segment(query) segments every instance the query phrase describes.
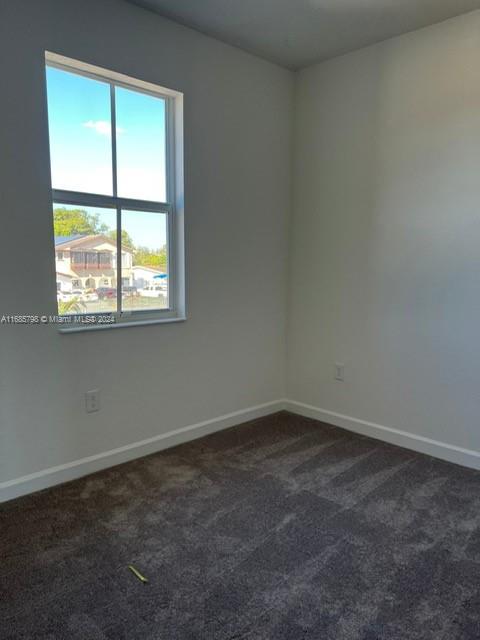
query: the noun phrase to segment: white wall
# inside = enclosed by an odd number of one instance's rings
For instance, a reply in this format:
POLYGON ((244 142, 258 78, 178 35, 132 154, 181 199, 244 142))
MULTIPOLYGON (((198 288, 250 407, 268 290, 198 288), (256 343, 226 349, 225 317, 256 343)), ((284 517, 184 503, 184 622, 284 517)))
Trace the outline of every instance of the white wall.
POLYGON ((290 137, 293 77, 289 72, 119 0, 0 0, 0 63, 2 90, 0 105, 0 207, 2 222, 0 240, 0 314, 47 314, 55 312, 55 271, 52 237, 48 143, 44 72, 45 49, 184 92, 185 96, 185 142, 187 294, 187 323, 61 335, 55 326, 0 326, 0 483, 154 436, 197 422, 282 398, 285 391, 285 338, 287 267, 287 229, 290 199, 290 137), (85 414, 82 393, 97 386, 102 390, 102 410, 97 414, 85 414))
POLYGON ((476 12, 315 66, 300 73, 297 80, 296 132, 290 292, 288 395, 295 401, 480 452, 480 13, 476 12), (345 362, 345 383, 332 380, 335 361, 345 362))

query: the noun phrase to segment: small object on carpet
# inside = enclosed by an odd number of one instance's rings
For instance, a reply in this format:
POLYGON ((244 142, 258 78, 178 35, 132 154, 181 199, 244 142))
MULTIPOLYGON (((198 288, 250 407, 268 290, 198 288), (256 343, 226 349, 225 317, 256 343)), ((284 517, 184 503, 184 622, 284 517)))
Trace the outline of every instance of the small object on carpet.
POLYGON ((135 576, 143 583, 148 583, 148 579, 144 576, 132 565, 128 565, 128 567, 135 576))

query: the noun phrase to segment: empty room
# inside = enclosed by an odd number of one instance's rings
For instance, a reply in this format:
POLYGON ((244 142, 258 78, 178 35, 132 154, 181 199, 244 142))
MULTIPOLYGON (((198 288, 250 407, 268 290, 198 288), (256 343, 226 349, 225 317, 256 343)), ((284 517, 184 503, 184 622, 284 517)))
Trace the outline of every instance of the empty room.
POLYGON ((0 245, 0 640, 479 640, 480 623, 480 0, 0 0, 0 245))

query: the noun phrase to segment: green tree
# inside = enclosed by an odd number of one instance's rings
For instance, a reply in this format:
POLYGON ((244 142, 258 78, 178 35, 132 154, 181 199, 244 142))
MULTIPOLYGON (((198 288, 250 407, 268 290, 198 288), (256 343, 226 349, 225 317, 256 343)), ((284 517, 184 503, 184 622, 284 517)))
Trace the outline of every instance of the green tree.
MULTIPOLYGON (((131 249, 132 251, 136 250, 132 239, 126 230, 122 230, 121 235, 122 242, 122 246, 131 249)), ((110 230, 106 235, 107 237, 116 242, 117 234, 117 230, 110 230)))
POLYGON ((166 245, 158 249, 151 249, 147 247, 137 247, 134 252, 133 261, 134 266, 145 266, 164 271, 167 269, 167 254, 166 245))
POLYGON ((56 236, 87 235, 105 234, 108 230, 108 226, 99 222, 99 214, 90 214, 82 209, 68 209, 64 207, 54 208, 53 216, 54 222, 54 232, 56 236))

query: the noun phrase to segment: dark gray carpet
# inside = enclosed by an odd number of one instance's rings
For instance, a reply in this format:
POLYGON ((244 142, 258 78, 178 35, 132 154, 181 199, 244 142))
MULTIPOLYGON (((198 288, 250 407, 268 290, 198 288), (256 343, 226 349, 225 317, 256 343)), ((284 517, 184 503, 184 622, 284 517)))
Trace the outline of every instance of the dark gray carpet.
POLYGON ((368 439, 308 419, 281 413, 1 506, 0 638, 18 638, 86 640, 122 639, 257 640, 316 639, 331 640, 447 640, 480 638, 480 473, 368 439), (131 562, 150 579, 144 586, 127 568, 131 562))

